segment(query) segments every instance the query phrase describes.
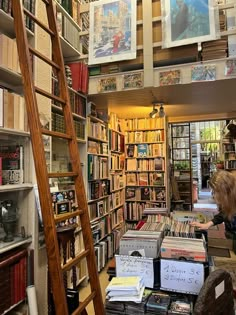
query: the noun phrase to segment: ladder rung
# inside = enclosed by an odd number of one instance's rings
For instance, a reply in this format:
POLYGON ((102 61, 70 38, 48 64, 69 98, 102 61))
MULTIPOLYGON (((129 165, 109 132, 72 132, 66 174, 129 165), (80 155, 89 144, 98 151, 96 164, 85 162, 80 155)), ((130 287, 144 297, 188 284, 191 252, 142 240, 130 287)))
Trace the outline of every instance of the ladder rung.
POLYGON ((54 62, 50 59, 45 56, 38 51, 34 49, 34 48, 30 46, 29 48, 30 52, 39 58, 44 61, 48 64, 50 65, 59 71, 61 69, 59 65, 54 62))
POLYGON ((89 252, 88 248, 87 250, 85 250, 78 255, 74 258, 70 260, 64 265, 62 267, 62 271, 64 272, 68 271, 74 266, 80 262, 81 260, 87 256, 88 256, 89 252))
POLYGON ((46 92, 47 91, 40 89, 42 88, 35 87, 35 91, 40 94, 51 99, 59 102, 65 105, 66 104, 65 100, 50 93, 46 92))
POLYGON ((78 173, 74 172, 65 172, 61 173, 58 172, 54 173, 49 173, 48 176, 50 178, 55 178, 70 177, 74 177, 78 176, 78 173))
POLYGON ((50 5, 49 4, 48 0, 42 0, 46 5, 50 5))
POLYGON ((93 290, 90 295, 82 302, 79 303, 79 307, 70 315, 77 315, 81 314, 82 310, 84 310, 89 303, 95 298, 96 294, 95 290, 94 292, 93 290))
POLYGON ((41 128, 43 129, 41 129, 43 134, 48 135, 54 137, 65 139, 71 140, 73 138, 69 135, 64 133, 53 131, 52 131, 45 129, 41 128))
POLYGON ((31 12, 24 8, 24 13, 28 16, 36 23, 45 31, 50 35, 53 36, 55 35, 53 31, 50 29, 48 27, 35 17, 36 16, 31 13, 31 12))
POLYGON ((59 223, 60 222, 71 218, 77 216, 81 215, 85 212, 82 210, 78 210, 71 212, 61 215, 63 214, 59 215, 55 215, 54 217, 55 221, 55 223, 59 223))

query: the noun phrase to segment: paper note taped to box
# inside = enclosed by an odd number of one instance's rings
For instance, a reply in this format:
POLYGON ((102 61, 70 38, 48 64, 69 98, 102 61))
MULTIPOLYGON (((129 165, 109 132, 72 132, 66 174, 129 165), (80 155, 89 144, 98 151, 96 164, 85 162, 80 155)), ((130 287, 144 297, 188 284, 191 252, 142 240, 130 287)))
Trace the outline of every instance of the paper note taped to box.
POLYGON ((161 276, 161 289, 166 290, 198 295, 202 286, 204 282, 204 265, 201 263, 177 260, 165 259, 161 259, 160 278, 161 276))
POLYGON ((153 258, 141 257, 133 256, 119 255, 115 255, 116 265, 116 276, 118 277, 133 276, 138 276, 142 277, 143 283, 146 287, 153 288, 154 284, 154 275, 153 258))

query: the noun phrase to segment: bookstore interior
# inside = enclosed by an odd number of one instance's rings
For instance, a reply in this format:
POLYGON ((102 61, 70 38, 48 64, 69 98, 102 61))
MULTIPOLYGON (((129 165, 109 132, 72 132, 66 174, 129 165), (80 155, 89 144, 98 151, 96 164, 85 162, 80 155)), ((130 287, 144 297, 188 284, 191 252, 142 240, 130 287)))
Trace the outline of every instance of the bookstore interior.
MULTIPOLYGON (((57 315, 80 314, 85 315, 148 314, 236 315, 236 227, 233 209, 225 209, 216 192, 217 183, 226 173, 235 183, 236 159, 236 0, 20 0, 0 0, 0 273, 0 314, 19 315, 57 315)), ((230 193, 231 187, 221 190, 221 195, 230 193)), ((236 203, 235 194, 231 206, 236 203)))

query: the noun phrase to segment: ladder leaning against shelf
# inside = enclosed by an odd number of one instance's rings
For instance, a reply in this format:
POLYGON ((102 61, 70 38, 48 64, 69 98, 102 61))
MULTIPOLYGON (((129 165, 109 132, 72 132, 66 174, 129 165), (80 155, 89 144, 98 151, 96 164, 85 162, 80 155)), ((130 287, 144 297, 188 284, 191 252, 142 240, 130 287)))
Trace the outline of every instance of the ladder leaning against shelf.
POLYGON ((53 0, 42 0, 46 8, 48 22, 48 26, 44 24, 40 21, 26 9, 22 9, 20 1, 13 1, 12 4, 15 31, 20 64, 23 80, 25 98, 32 144, 39 195, 43 220, 46 246, 47 252, 50 278, 56 314, 61 315, 65 315, 69 314, 66 298, 66 292, 63 279, 63 274, 72 268, 82 259, 86 257, 91 288, 91 292, 87 298, 81 302, 73 314, 81 314, 88 304, 93 301, 95 313, 101 315, 105 313, 97 271, 91 230, 87 207, 87 203, 81 168, 79 155, 70 104, 70 101, 65 76, 64 65, 53 5, 53 0), (81 223, 83 239, 85 250, 72 259, 68 261, 62 266, 59 251, 56 223, 76 217, 75 216, 79 217, 81 223), (78 205, 75 211, 56 216, 53 211, 49 184, 49 180, 55 178, 59 179, 66 178, 71 178, 74 184, 78 205), (43 141, 43 135, 60 138, 66 142, 70 158, 71 171, 60 173, 48 173, 45 157, 43 141), (37 99, 38 94, 44 97, 58 102, 62 106, 66 132, 62 133, 49 130, 43 128, 40 123, 37 99), (52 71, 57 75, 60 87, 60 96, 56 96, 34 85, 31 66, 31 62, 30 53, 52 67, 52 71), (31 19, 48 34, 51 39, 52 51, 52 60, 38 52, 28 44, 24 22, 24 14, 31 19))

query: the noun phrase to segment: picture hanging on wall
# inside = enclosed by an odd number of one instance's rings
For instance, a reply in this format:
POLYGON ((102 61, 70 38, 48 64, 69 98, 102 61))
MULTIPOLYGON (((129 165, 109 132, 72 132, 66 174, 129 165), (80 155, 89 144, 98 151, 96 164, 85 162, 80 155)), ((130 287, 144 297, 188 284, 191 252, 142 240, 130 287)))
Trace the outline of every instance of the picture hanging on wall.
POLYGON ((162 16, 162 47, 165 48, 179 46, 207 41, 217 39, 219 36, 219 17, 217 13, 217 7, 213 4, 215 4, 214 0, 161 0, 162 16))
POLYGON ((136 58, 136 0, 99 0, 101 1, 90 2, 90 9, 89 48, 89 65, 105 63, 123 60, 134 59, 136 58))
POLYGON ((106 92, 116 91, 117 89, 117 84, 116 77, 107 77, 109 78, 104 78, 99 80, 98 85, 98 91, 99 93, 106 92))
POLYGON ((196 66, 192 66, 191 73, 192 82, 208 81, 212 81, 216 80, 216 66, 214 65, 198 65, 196 66))
POLYGON ((232 60, 227 60, 225 66, 225 76, 229 77, 233 76, 231 77, 235 77, 236 75, 236 59, 230 59, 232 60))
POLYGON ((181 74, 180 70, 168 70, 170 71, 166 71, 160 72, 160 86, 171 85, 180 84, 180 74, 181 74))
POLYGON ((143 76, 141 72, 137 73, 129 74, 125 74, 123 77, 123 89, 129 89, 142 88, 143 86, 143 76))

